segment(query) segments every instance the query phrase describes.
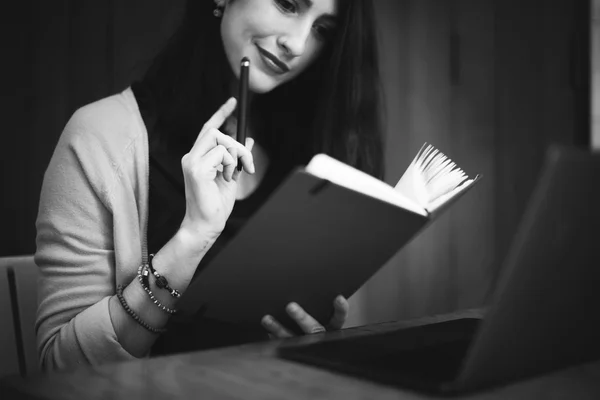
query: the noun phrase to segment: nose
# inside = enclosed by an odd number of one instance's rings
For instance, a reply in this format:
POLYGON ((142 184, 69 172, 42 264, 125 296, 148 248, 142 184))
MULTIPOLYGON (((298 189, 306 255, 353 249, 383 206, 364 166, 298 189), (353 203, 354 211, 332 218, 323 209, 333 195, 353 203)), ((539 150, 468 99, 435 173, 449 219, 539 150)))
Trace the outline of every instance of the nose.
POLYGON ((295 23, 290 23, 287 30, 279 36, 277 42, 279 46, 283 48, 284 52, 291 57, 297 57, 302 55, 305 50, 312 31, 312 21, 306 20, 300 20, 295 23))

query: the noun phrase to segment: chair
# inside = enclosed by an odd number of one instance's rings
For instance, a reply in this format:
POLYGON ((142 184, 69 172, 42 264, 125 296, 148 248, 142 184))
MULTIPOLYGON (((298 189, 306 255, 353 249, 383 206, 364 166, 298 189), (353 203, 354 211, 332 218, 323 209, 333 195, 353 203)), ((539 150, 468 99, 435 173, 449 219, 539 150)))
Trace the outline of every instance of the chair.
POLYGON ((23 376, 30 374, 39 370, 34 326, 37 307, 37 285, 38 269, 31 254, 26 256, 0 257, 0 319, 2 323, 0 330, 0 377, 19 374, 23 376))

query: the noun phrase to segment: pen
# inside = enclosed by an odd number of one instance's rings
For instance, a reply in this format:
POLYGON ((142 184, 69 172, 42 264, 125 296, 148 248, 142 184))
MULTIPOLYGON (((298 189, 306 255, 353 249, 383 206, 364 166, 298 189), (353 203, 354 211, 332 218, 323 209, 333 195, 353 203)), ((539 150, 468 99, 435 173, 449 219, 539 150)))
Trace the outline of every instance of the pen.
MULTIPOLYGON (((247 57, 241 59, 240 72, 239 97, 238 103, 237 128, 237 141, 243 145, 245 145, 246 137, 247 113, 248 91, 248 85, 250 61, 247 57)), ((238 162, 238 171, 242 171, 242 164, 238 162)))

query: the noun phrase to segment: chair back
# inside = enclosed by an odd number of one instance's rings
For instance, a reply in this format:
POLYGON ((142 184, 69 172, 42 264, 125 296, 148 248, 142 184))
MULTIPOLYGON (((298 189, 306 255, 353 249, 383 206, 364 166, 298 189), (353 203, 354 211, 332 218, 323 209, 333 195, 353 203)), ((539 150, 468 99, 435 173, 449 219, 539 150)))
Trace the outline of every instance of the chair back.
POLYGON ((0 377, 17 374, 24 376, 39 370, 34 324, 37 310, 37 287, 38 269, 34 261, 33 254, 23 256, 0 257, 0 320, 3 321, 0 331, 0 377))

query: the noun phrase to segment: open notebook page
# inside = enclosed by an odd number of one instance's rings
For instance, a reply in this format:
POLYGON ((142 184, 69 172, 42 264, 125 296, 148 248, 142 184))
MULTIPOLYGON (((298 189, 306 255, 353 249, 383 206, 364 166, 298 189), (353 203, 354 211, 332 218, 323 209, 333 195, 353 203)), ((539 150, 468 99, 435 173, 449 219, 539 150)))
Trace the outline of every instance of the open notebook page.
POLYGON ((320 178, 328 180, 334 183, 381 200, 385 201, 420 215, 427 216, 427 211, 413 200, 386 183, 350 166, 324 154, 316 154, 306 167, 305 171, 320 178))
POLYGON ((395 189, 407 196, 427 210, 431 212, 439 207, 470 185, 474 180, 469 178, 455 163, 437 149, 430 145, 424 144, 395 187, 395 189))

